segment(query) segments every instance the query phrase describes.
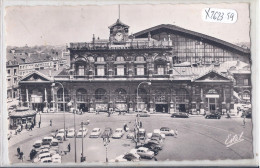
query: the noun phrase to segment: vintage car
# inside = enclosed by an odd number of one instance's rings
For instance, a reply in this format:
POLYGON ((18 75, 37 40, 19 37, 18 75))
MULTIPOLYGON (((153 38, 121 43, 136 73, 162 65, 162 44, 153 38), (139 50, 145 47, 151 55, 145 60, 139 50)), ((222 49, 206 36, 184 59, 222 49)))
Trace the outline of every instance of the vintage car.
POLYGON ((94 128, 91 133, 89 137, 92 138, 98 138, 99 137, 101 133, 101 129, 99 128, 94 128))
POLYGON ((218 113, 209 113, 211 114, 206 114, 205 117, 207 119, 220 119, 221 117, 222 116, 218 113))
POLYGON ((173 118, 189 118, 189 114, 187 113, 181 112, 178 112, 174 113, 170 116, 173 118))
POLYGON ((42 143, 42 141, 40 140, 38 140, 34 142, 33 147, 36 148, 37 148, 41 147, 42 143))
POLYGON ((84 128, 80 128, 77 134, 77 137, 80 138, 85 137, 87 135, 88 131, 88 129, 83 127, 84 128))
POLYGON ((52 137, 44 137, 42 140, 42 145, 50 145, 52 141, 54 138, 52 137))
POLYGON ((140 155, 141 158, 147 158, 152 159, 154 156, 154 152, 149 150, 148 148, 143 147, 139 147, 137 150, 137 154, 140 155))
POLYGON ((52 163, 52 158, 51 157, 47 157, 42 159, 39 161, 42 163, 52 163))
POLYGON ((59 144, 59 140, 57 139, 53 139, 51 143, 51 146, 58 146, 59 144))
POLYGON ((123 137, 124 133, 124 130, 121 128, 117 128, 113 134, 112 137, 113 138, 121 139, 119 138, 123 137))
POLYGON ((165 134, 160 131, 160 129, 154 129, 152 133, 148 133, 147 136, 148 140, 150 138, 155 134, 155 135, 158 134, 160 135, 162 139, 165 139, 165 134))
POLYGON ((61 156, 58 154, 56 154, 52 156, 52 163, 61 163, 61 156))
POLYGON ((106 127, 104 131, 101 136, 101 138, 110 138, 112 136, 113 132, 111 128, 110 127, 106 127))
POLYGON ((143 112, 140 112, 135 116, 139 117, 137 116, 142 117, 150 117, 150 113, 147 111, 141 111, 143 112))
POLYGON ((111 162, 124 162, 131 161, 135 162, 140 161, 140 157, 137 153, 137 150, 135 149, 131 149, 130 152, 128 152, 115 158, 115 159, 108 161, 111 162))
POLYGON ((73 128, 69 129, 68 132, 67 137, 70 138, 76 137, 75 136, 75 129, 73 128))
POLYGON ((173 130, 168 127, 161 127, 160 130, 161 133, 166 135, 167 136, 174 136, 175 133, 174 130, 173 130))
POLYGON ((154 141, 150 141, 147 143, 143 144, 143 147, 145 147, 154 152, 155 156, 156 155, 158 154, 161 149, 162 151, 162 146, 156 142, 154 141))
POLYGON ((48 153, 42 153, 37 156, 33 161, 35 163, 41 162, 41 160, 43 160, 45 158, 51 158, 51 154, 47 152, 48 153))

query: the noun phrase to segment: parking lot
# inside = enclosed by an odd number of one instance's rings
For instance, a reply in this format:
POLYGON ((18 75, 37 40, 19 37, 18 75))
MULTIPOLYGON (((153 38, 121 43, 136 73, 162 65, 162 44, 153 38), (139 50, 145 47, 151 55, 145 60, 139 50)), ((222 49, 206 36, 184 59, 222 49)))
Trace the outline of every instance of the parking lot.
MULTIPOLYGON (((178 130, 178 137, 167 136, 163 143, 163 148, 156 157, 157 161, 174 160, 193 160, 197 159, 202 160, 207 159, 211 160, 220 159, 247 159, 253 157, 252 144, 253 139, 251 134, 252 124, 251 119, 246 119, 246 126, 242 125, 242 118, 236 117, 229 119, 223 117, 220 119, 206 119, 202 116, 190 116, 190 118, 172 118, 168 115, 163 114, 159 115, 154 114, 149 117, 141 117, 144 129, 146 129, 147 133, 151 132, 155 129, 159 129, 162 127, 167 127, 178 130), (226 148, 225 142, 229 136, 242 135, 243 141, 226 148)), ((123 125, 126 123, 130 129, 134 128, 136 115, 119 115, 114 114, 109 117, 105 114, 98 114, 100 115, 90 114, 76 115, 76 130, 80 129, 80 122, 90 120, 90 124, 85 127, 88 129, 88 135, 83 140, 83 150, 87 162, 105 162, 106 158, 106 150, 102 138, 89 138, 90 131, 94 128, 98 127, 103 131, 105 127, 110 127, 114 130, 117 128, 123 128, 123 125)), ((19 135, 13 136, 9 141, 9 157, 11 163, 19 163, 21 162, 16 155, 16 150, 19 144, 20 148, 25 154, 25 158, 24 162, 30 163, 29 156, 30 151, 34 142, 41 139, 46 136, 50 135, 53 130, 59 129, 63 128, 63 114, 42 114, 42 128, 36 128, 32 131, 27 132, 23 132, 19 135), (49 126, 50 119, 52 119, 53 125, 49 126)), ((110 142, 108 146, 108 160, 114 159, 118 156, 128 152, 135 147, 135 143, 126 138, 126 134, 120 139, 114 139, 110 138, 110 142)), ((59 144, 59 151, 62 156, 62 163, 71 163, 75 162, 75 143, 74 138, 68 138, 65 142, 59 144), (71 151, 66 153, 68 144, 71 144, 71 151)), ((76 154, 77 162, 80 162, 80 159, 82 151, 82 138, 77 138, 76 143, 77 149, 76 154)), ((73 128, 74 123, 72 114, 66 114, 66 128, 73 128)))

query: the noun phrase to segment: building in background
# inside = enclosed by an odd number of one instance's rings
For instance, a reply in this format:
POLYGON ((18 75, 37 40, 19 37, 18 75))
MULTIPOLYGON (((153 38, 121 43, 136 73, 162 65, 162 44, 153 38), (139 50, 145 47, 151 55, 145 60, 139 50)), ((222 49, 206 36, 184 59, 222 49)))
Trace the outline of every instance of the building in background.
MULTIPOLYGON (((242 87, 238 82, 237 73, 233 69, 238 62, 246 64, 249 66, 247 77, 250 77, 250 50, 229 43, 206 35, 188 30, 172 25, 160 25, 129 35, 129 26, 123 23, 118 19, 114 24, 109 27, 110 34, 108 39, 103 39, 97 38, 93 35, 92 41, 83 43, 71 43, 69 47, 70 53, 70 69, 65 69, 57 75, 49 76, 39 73, 33 72, 23 77, 19 83, 21 90, 21 100, 23 104, 32 108, 39 107, 44 107, 52 109, 51 111, 69 111, 68 103, 71 102, 73 108, 81 109, 88 112, 103 111, 125 111, 130 113, 139 110, 146 110, 152 112, 160 112, 164 113, 183 112, 195 114, 203 114, 206 112, 214 113, 219 112, 223 114, 229 111, 234 112, 234 91, 244 93, 236 87, 238 86, 243 88, 245 84, 245 79, 242 87), (137 96, 137 87, 144 81, 151 82, 151 86, 144 83, 139 87, 137 96), (63 88, 64 86, 65 101, 63 99, 63 88), (37 98, 37 106, 35 103, 35 98, 37 98), (66 106, 63 110, 63 102, 66 106)), ((243 72, 239 71, 238 76, 242 77, 243 72)))

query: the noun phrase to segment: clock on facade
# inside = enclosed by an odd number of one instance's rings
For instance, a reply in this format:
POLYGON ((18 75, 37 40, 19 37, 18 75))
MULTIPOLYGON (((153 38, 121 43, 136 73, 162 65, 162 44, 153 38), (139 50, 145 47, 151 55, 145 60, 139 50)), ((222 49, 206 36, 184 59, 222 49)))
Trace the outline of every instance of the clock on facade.
POLYGON ((123 39, 123 34, 121 32, 117 32, 115 36, 115 39, 118 41, 122 41, 123 39))

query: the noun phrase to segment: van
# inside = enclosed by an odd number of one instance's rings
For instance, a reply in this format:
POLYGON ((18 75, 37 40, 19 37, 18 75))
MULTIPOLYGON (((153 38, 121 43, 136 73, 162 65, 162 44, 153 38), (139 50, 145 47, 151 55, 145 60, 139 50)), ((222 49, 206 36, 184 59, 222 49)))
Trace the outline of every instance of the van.
POLYGON ((51 145, 51 143, 53 139, 53 137, 44 137, 42 140, 42 145, 51 145))

